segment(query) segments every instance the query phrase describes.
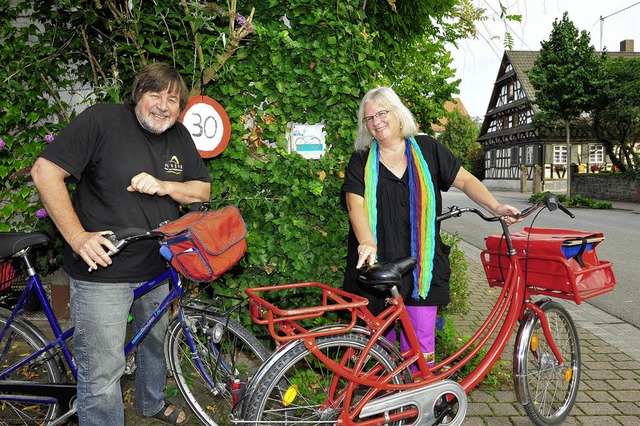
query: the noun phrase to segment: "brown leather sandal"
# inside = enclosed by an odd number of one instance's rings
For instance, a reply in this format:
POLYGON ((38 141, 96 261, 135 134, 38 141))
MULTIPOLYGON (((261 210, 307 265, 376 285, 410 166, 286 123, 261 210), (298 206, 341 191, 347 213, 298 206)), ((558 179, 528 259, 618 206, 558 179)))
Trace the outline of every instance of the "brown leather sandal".
POLYGON ((189 419, 187 412, 183 409, 173 404, 166 400, 165 399, 163 408, 154 415, 150 417, 160 420, 168 424, 180 426, 181 425, 186 425, 189 419), (180 414, 184 414, 184 420, 180 422, 177 421, 180 416, 180 414), (174 409, 168 414, 165 413, 171 408, 174 409))

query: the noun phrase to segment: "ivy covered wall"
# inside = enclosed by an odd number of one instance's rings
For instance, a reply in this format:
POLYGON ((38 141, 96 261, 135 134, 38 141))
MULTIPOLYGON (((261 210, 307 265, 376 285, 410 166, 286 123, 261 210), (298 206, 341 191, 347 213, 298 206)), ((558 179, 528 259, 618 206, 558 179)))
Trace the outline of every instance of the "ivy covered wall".
MULTIPOLYGON (((459 39, 471 31, 470 20, 459 18, 470 10, 457 0, 380 1, 350 0, 230 1, 217 3, 189 0, 121 1, 111 0, 61 0, 54 3, 41 0, 0 0, 0 12, 3 16, 0 35, 0 177, 3 181, 0 202, 0 230, 44 229, 56 234, 41 208, 29 176, 30 167, 40 151, 76 114, 73 104, 81 98, 81 106, 101 102, 122 102, 135 76, 144 65, 156 61, 170 62, 180 70, 194 94, 209 95, 223 105, 231 120, 232 132, 228 148, 219 156, 205 161, 213 179, 212 191, 213 207, 231 203, 238 205, 248 226, 248 252, 234 272, 226 275, 230 293, 250 285, 315 280, 340 286, 345 259, 348 219, 338 200, 343 173, 352 150, 359 102, 366 91, 378 85, 392 85, 412 109, 424 130, 445 112, 442 106, 457 86, 444 42, 459 39), (286 134, 291 123, 324 124, 329 152, 319 160, 308 160, 288 152, 286 134), (227 200, 217 198, 227 186, 230 194, 227 200)), ((58 265, 59 242, 50 248, 41 266, 55 270, 58 265)))

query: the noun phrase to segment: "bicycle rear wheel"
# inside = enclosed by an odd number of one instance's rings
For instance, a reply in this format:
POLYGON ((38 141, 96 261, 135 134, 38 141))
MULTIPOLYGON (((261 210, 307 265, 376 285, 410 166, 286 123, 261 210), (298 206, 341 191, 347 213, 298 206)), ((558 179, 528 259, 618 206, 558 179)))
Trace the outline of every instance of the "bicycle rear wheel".
MULTIPOLYGON (((57 384, 66 382, 65 371, 58 356, 47 353, 26 365, 5 376, 4 375, 5 369, 11 366, 25 357, 44 347, 46 339, 42 335, 35 332, 35 327, 24 320, 16 319, 10 325, 5 334, 0 341, 0 367, 1 373, 4 377, 0 380, 0 386, 9 381, 27 382, 27 384, 36 382, 57 384)), ((56 404, 18 401, 7 396, 10 395, 25 396, 26 392, 22 392, 13 387, 4 391, 0 397, 0 425, 38 425, 45 424, 58 416, 60 405, 56 404)), ((6 327, 8 317, 2 312, 0 316, 0 332, 6 327)))
POLYGON ((538 315, 533 314, 520 325, 514 355, 514 380, 516 393, 528 416, 538 426, 556 425, 562 423, 569 414, 574 404, 577 395, 580 379, 581 365, 579 340, 575 325, 567 310, 555 301, 545 301, 539 304, 548 322, 553 341, 563 357, 564 365, 559 365, 544 335, 538 315))
MULTIPOLYGON (((279 360, 275 361, 269 370, 256 386, 245 406, 244 420, 250 422, 261 422, 272 425, 322 424, 331 425, 336 423, 343 410, 346 395, 351 396, 350 407, 354 407, 372 389, 364 386, 354 385, 352 394, 347 392, 348 380, 332 371, 310 352, 304 341, 297 341, 295 347, 283 352, 279 360)), ((361 357, 369 339, 355 333, 315 339, 315 344, 328 358, 339 363, 348 371, 374 380, 393 371, 396 365, 388 352, 378 345, 373 346, 360 370, 354 371, 355 364, 361 357)), ((401 421, 387 421, 381 416, 379 424, 395 425, 408 424, 401 421)), ((391 383, 401 383, 403 375, 400 373, 391 379, 391 383)), ((355 421, 372 421, 372 418, 360 419, 356 417, 355 421)))
POLYGON ((169 366, 178 387, 194 414, 205 424, 213 426, 231 425, 228 417, 234 408, 232 392, 233 381, 238 381, 244 385, 270 354, 257 338, 239 323, 225 316, 193 310, 185 309, 183 314, 184 322, 189 329, 189 335, 197 349, 198 358, 209 377, 215 382, 213 388, 208 385, 201 373, 189 346, 179 317, 174 318, 170 324, 166 341, 169 366))

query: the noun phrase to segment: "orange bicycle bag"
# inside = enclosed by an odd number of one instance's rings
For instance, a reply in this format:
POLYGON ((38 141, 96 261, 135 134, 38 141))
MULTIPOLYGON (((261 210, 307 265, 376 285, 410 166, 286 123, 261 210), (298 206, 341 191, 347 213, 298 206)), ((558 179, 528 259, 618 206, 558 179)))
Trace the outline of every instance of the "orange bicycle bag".
POLYGON ((164 242, 172 254, 171 265, 190 280, 198 282, 208 282, 214 280, 226 271, 240 259, 247 249, 246 240, 246 226, 237 207, 232 205, 219 210, 191 212, 174 221, 157 228, 154 232, 159 232, 165 235, 164 242))

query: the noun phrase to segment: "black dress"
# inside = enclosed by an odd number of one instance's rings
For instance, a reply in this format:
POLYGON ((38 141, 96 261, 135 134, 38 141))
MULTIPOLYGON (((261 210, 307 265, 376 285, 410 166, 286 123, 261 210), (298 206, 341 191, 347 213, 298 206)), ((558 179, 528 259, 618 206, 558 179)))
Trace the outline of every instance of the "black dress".
MULTIPOLYGON (((410 212, 409 199, 408 175, 406 171, 400 179, 380 163, 377 193, 378 212, 377 227, 378 262, 383 263, 411 255, 410 244, 411 239, 409 213, 410 212)), ((440 226, 436 223, 436 247, 431 285, 426 299, 415 299, 411 296, 413 289, 413 278, 411 273, 405 276, 400 291, 407 305, 433 306, 446 304, 450 302, 449 287, 450 267, 448 257, 450 248, 443 243, 440 237, 440 226)), ((451 187, 462 163, 447 149, 433 138, 426 135, 419 135, 415 138, 428 165, 435 191, 436 214, 441 214, 441 191, 446 191, 451 187)), ((363 290, 357 280, 358 243, 352 228, 349 230, 347 264, 343 289, 368 298, 370 311, 376 315, 383 310, 385 294, 378 294, 363 290)), ((345 193, 350 192, 364 197, 364 168, 369 154, 369 150, 353 153, 347 168, 342 189, 342 204, 346 207, 345 193)))

